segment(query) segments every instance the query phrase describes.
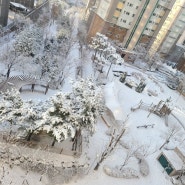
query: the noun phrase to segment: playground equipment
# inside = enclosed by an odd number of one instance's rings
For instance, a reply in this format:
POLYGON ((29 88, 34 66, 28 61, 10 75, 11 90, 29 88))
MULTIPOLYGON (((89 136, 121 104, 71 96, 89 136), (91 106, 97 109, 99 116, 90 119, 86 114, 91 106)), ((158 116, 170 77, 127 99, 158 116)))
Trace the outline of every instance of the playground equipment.
POLYGON ((124 83, 127 75, 127 72, 123 72, 120 76, 120 77, 119 81, 123 83, 124 83))
POLYGON ((171 109, 167 106, 166 101, 165 102, 161 100, 160 102, 159 100, 159 103, 155 105, 156 104, 151 103, 153 104, 147 104, 145 103, 141 100, 135 107, 131 107, 131 111, 134 111, 138 109, 143 109, 149 111, 149 113, 148 118, 150 114, 153 113, 161 117, 164 116, 169 115, 171 113, 171 109))
POLYGON ((137 128, 146 128, 151 127, 152 128, 156 125, 154 124, 149 124, 145 125, 137 126, 137 128))
POLYGON ((139 93, 143 92, 143 91, 146 86, 146 85, 142 80, 137 87, 136 86, 135 91, 139 93))
POLYGON ((172 116, 177 120, 184 130, 185 130, 185 126, 184 125, 176 115, 174 115, 174 114, 170 108, 168 107, 167 102, 170 100, 168 99, 165 101, 160 100, 158 104, 156 104, 156 105, 152 103, 153 104, 147 104, 145 103, 141 100, 136 106, 132 107, 131 106, 131 111, 133 111, 133 112, 137 110, 137 109, 141 109, 149 111, 148 118, 152 112, 153 113, 161 117, 164 117, 165 119, 165 125, 168 126, 168 116, 170 115, 172 116))

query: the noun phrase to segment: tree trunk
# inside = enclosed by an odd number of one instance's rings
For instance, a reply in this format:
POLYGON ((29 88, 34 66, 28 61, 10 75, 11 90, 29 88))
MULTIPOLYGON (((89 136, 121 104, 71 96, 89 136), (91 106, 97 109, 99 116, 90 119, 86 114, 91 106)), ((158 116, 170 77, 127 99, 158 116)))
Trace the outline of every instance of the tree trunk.
POLYGON ((55 145, 56 139, 57 138, 54 138, 51 146, 53 147, 55 145))
POLYGON ((94 169, 94 170, 98 170, 98 169, 100 165, 100 163, 97 163, 94 169))
POLYGON ((159 149, 160 151, 168 142, 169 144, 169 140, 166 140, 161 146, 159 149))
POLYGON ((46 87, 44 94, 46 95, 46 92, 47 94, 49 87, 49 83, 46 87))
POLYGON ((106 79, 107 78, 111 68, 112 64, 113 63, 111 63, 107 73, 106 79))
POLYGON ((27 137, 27 141, 30 141, 31 139, 32 134, 33 136, 34 131, 31 132, 30 131, 27 137))
POLYGON ((7 76, 7 80, 9 78, 10 74, 10 68, 8 68, 6 76, 7 76))
POLYGON ((35 84, 32 84, 31 89, 32 93, 34 90, 35 84))
POLYGON ((95 51, 95 53, 93 59, 93 63, 94 63, 96 56, 97 52, 97 48, 95 51))

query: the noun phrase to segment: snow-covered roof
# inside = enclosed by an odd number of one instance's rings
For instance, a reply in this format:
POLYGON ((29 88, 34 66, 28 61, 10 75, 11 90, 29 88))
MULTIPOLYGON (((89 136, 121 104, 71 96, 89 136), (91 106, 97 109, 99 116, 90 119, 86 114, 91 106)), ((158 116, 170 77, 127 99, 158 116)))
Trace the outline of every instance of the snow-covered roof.
POLYGON ((163 153, 167 158, 172 165, 176 170, 178 170, 182 169, 183 165, 183 163, 182 159, 178 156, 174 150, 169 150, 171 151, 163 151, 163 153))

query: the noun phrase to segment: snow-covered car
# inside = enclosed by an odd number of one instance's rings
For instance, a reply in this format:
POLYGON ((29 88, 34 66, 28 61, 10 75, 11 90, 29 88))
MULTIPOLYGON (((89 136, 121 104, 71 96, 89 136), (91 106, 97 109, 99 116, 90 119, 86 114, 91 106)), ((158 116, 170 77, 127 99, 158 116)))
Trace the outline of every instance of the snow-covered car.
POLYGON ((177 89, 178 85, 174 83, 168 83, 167 85, 170 89, 175 90, 177 89))
POLYGON ((24 14, 28 13, 29 11, 26 7, 21 4, 13 2, 10 2, 10 7, 9 5, 10 10, 14 11, 15 12, 20 12, 24 14))

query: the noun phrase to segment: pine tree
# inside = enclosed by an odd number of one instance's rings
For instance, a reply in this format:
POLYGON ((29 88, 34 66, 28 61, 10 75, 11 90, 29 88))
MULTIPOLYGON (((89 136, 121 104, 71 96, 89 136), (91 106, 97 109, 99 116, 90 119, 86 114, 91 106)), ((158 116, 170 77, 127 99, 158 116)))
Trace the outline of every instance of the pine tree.
POLYGON ((7 91, 1 94, 0 109, 0 121, 1 123, 5 123, 8 122, 10 127, 10 135, 12 131, 12 126, 16 124, 19 119, 22 115, 23 107, 23 102, 21 98, 20 99, 20 94, 17 90, 12 88, 11 90, 7 90, 7 91))
POLYGON ((24 112, 23 110, 22 115, 19 120, 19 130, 22 130, 23 134, 24 136, 26 131, 26 135, 27 141, 30 141, 32 135, 38 133, 43 129, 42 120, 42 115, 45 110, 47 106, 42 102, 38 102, 28 101, 24 103, 24 112))
POLYGON ((16 38, 14 45, 15 49, 17 53, 22 54, 26 56, 34 56, 40 52, 43 46, 43 35, 40 29, 32 26, 33 27, 28 27, 23 30, 16 38))
POLYGON ((70 93, 70 98, 72 102, 73 111, 77 114, 78 114, 78 121, 79 123, 81 128, 84 128, 92 132, 94 131, 94 127, 97 120, 97 117, 103 113, 104 109, 104 102, 101 89, 96 86, 92 79, 81 79, 81 80, 74 83, 73 84, 73 90, 71 94, 70 93))
POLYGON ((74 115, 71 109, 69 100, 67 100, 65 95, 61 93, 57 93, 54 97, 51 98, 51 104, 47 110, 46 113, 43 114, 43 130, 46 130, 48 134, 49 132, 54 138, 54 140, 52 145, 54 146, 55 141, 61 142, 62 141, 67 139, 68 138, 73 138, 75 134, 75 129, 78 125, 78 124, 74 115))

